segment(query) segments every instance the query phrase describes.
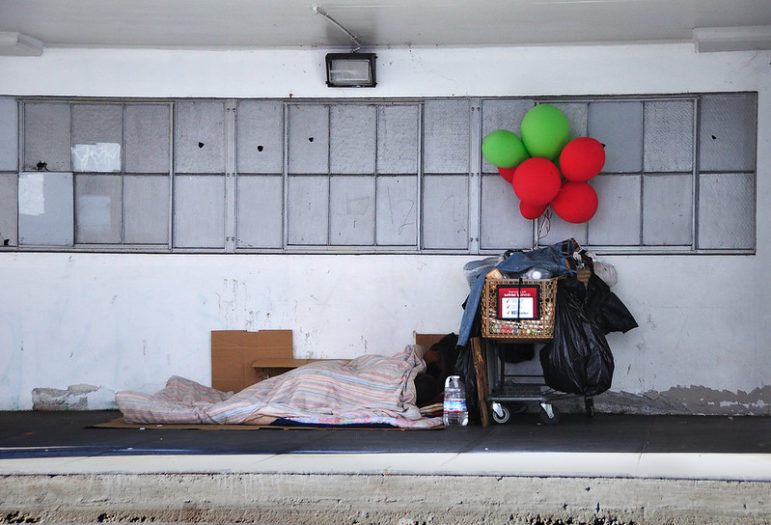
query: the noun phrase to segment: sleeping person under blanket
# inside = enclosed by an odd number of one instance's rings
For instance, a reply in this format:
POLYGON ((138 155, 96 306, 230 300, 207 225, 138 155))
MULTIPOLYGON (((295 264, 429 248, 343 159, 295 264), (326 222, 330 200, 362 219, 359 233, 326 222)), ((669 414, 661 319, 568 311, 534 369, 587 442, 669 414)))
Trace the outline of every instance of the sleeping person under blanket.
MULTIPOLYGON (((123 390, 116 394, 116 402, 126 422, 156 424, 269 424, 279 419, 305 424, 337 425, 356 424, 384 424, 405 428, 430 428, 442 425, 441 418, 426 418, 420 414, 415 378, 428 369, 426 376, 436 382, 446 373, 447 359, 429 352, 433 364, 426 367, 423 348, 409 344, 404 350, 392 356, 364 355, 351 360, 330 360, 314 362, 256 383, 237 393, 222 392, 176 375, 169 379, 164 389, 154 394, 123 390)), ((426 394, 436 394, 435 385, 426 394)))

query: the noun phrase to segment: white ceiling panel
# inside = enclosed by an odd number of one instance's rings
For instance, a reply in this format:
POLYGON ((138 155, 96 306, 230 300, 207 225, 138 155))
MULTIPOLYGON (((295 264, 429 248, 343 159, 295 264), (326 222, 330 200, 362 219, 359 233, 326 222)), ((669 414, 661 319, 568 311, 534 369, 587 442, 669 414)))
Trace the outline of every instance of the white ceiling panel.
MULTIPOLYGON (((317 5, 357 37, 363 47, 406 46, 476 46, 656 42, 690 42, 696 28, 755 28, 753 48, 768 48, 767 41, 756 36, 771 28, 771 0, 447 0, 339 0, 327 2, 315 0, 4 0, 0 4, 0 34, 12 35, 18 33, 41 42, 46 47, 273 48, 321 47, 336 48, 354 47, 351 39, 329 20, 313 11, 317 5)), ((733 30, 737 39, 747 32, 733 30)))

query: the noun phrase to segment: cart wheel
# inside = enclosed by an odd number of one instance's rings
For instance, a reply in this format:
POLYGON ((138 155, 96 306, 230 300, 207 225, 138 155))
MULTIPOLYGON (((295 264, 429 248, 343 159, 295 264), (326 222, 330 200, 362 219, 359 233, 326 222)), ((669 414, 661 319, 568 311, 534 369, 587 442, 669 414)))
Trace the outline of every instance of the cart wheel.
POLYGON ((586 397, 585 400, 585 410, 587 417, 591 418, 594 417, 594 405, 593 398, 591 397, 586 397))
POLYGON ((560 414, 559 409, 555 406, 549 403, 540 403, 541 410, 539 412, 539 418, 541 422, 548 425, 552 425, 558 423, 560 418, 560 414))
POLYGON ((500 424, 504 424, 508 423, 511 417, 511 413, 510 409, 506 406, 496 402, 492 406, 492 418, 495 423, 500 424))

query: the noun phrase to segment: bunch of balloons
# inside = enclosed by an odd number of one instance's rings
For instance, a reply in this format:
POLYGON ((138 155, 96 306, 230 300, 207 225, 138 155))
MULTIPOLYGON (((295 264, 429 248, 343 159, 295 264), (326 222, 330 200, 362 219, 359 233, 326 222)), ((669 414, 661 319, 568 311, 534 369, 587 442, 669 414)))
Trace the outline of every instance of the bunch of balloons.
POLYGON ((515 193, 520 201, 520 213, 527 219, 535 219, 542 215, 549 205, 560 218, 571 223, 582 223, 591 219, 597 210, 598 200, 596 192, 587 182, 601 171, 605 161, 604 145, 591 137, 569 138, 569 121, 562 111, 553 105, 540 104, 528 111, 521 123, 521 139, 511 131, 500 129, 490 133, 483 139, 482 152, 486 160, 497 167, 502 177, 512 184, 515 193))

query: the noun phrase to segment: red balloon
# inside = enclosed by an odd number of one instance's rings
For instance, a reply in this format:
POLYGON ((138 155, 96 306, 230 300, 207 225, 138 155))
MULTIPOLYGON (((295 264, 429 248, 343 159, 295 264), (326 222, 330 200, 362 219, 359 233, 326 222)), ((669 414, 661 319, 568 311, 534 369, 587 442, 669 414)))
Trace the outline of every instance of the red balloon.
POLYGON ((505 168, 499 167, 497 168, 500 174, 507 182, 511 183, 513 178, 514 173, 516 170, 516 168, 505 168))
POLYGON ((531 205, 520 201, 520 212, 523 217, 530 220, 536 219, 542 215, 546 209, 546 205, 531 205))
POLYGON ((568 180, 574 182, 583 182, 587 181, 599 173, 604 165, 605 159, 605 152, 604 148, 600 142, 590 137, 580 137, 569 142, 563 149, 559 158, 559 165, 563 176, 568 180))
POLYGON ((524 161, 517 167, 512 180, 512 185, 517 196, 524 203, 535 206, 548 204, 559 192, 561 183, 559 171, 553 162, 545 158, 533 157, 524 161))
POLYGON ((567 222, 574 223, 582 223, 591 219, 594 215, 598 207, 598 198, 594 188, 585 182, 568 182, 563 185, 555 199, 551 203, 551 207, 558 216, 567 222))

